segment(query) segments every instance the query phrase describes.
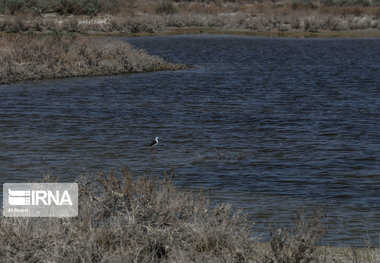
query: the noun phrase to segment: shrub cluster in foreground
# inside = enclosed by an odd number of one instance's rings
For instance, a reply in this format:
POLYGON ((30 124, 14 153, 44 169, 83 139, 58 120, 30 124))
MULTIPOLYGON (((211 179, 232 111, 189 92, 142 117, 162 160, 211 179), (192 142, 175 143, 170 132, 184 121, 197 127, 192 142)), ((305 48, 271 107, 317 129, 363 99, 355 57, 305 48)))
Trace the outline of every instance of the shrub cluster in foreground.
MULTIPOLYGON (((88 176, 79 178, 79 214, 75 218, 0 218, 0 258, 7 262, 232 262, 298 263, 311 262, 379 262, 380 250, 360 250, 348 249, 338 252, 333 249, 315 247, 324 232, 319 212, 306 217, 304 212, 297 215, 292 232, 282 228, 271 232, 270 244, 258 243, 246 215, 239 211, 233 210, 229 204, 220 204, 212 208, 203 194, 190 192, 174 186, 171 175, 165 174, 161 177, 133 177, 128 169, 123 169, 121 174, 101 174, 97 177, 88 176)), ((43 182, 52 182, 52 178, 45 178, 43 182)))
POLYGON ((174 187, 169 176, 165 176, 161 179, 150 177, 140 177, 133 179, 128 169, 123 171, 120 179, 111 172, 108 176, 101 174, 96 182, 90 177, 79 179, 79 216, 74 218, 0 218, 0 258, 7 259, 12 262, 174 262, 199 262, 221 260, 225 262, 241 262, 249 257, 251 230, 245 215, 239 212, 233 213, 230 205, 219 205, 211 210, 205 197, 181 191, 174 187))
POLYGON ((163 70, 172 70, 186 67, 183 65, 173 65, 156 56, 152 56, 141 50, 133 49, 127 42, 113 38, 107 38, 74 36, 53 34, 47 36, 25 35, 7 36, 0 39, 0 84, 9 83, 20 81, 53 78, 102 75, 109 75, 136 72, 143 72, 163 70))

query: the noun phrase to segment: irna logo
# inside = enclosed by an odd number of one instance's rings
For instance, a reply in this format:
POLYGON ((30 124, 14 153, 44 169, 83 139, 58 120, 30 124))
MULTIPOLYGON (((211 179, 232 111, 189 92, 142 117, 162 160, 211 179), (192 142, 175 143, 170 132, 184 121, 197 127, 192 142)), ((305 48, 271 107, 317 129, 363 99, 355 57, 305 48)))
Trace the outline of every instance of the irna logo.
POLYGON ((70 217, 77 216, 78 212, 78 185, 75 183, 7 183, 3 185, 3 215, 10 217, 70 217))
POLYGON ((11 205, 51 205, 52 203, 59 206, 66 205, 73 205, 72 201, 69 194, 66 189, 62 194, 57 190, 54 194, 51 190, 14 190, 8 189, 8 203, 11 205))

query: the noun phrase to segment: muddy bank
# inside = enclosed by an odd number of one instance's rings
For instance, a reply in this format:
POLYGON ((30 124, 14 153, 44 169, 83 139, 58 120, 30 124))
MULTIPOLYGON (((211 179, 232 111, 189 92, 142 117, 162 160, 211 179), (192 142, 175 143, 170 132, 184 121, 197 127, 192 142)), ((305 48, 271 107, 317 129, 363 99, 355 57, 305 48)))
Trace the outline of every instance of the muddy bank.
POLYGON ((112 38, 91 37, 62 35, 48 35, 44 36, 28 35, 13 35, 0 38, 0 84, 12 83, 21 81, 54 78, 85 76, 110 75, 127 73, 146 72, 164 70, 173 70, 187 68, 183 65, 177 65, 171 64, 156 56, 152 56, 141 50, 133 49, 127 42, 112 38))

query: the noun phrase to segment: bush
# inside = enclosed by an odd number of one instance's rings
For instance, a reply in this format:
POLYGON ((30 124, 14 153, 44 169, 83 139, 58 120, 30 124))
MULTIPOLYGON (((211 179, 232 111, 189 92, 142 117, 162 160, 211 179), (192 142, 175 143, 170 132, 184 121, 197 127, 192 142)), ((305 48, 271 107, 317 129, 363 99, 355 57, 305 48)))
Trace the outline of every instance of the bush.
POLYGON ((324 0, 322 3, 327 6, 355 6, 353 5, 362 6, 369 6, 371 5, 371 1, 367 0, 324 0))
POLYGON ((0 9, 1 13, 8 13, 14 15, 17 11, 32 12, 44 12, 53 11, 62 14, 87 15, 95 15, 103 11, 111 11, 116 9, 114 8, 119 8, 122 0, 104 0, 106 1, 98 0, 58 0, 54 1, 48 0, 2 0, 0 3, 0 9))
POLYGON ((172 2, 173 1, 167 0, 163 0, 165 1, 160 2, 159 6, 156 9, 156 13, 161 14, 159 13, 171 14, 175 13, 177 11, 172 2))
POLYGON ((87 15, 94 15, 98 14, 101 10, 101 6, 98 0, 60 0, 57 5, 56 10, 58 12, 62 14, 87 15))
POLYGON ((71 218, 0 218, 0 257, 11 262, 160 262, 241 262, 248 261, 250 254, 250 239, 252 232, 245 215, 238 212, 234 213, 229 205, 220 205, 211 210, 207 200, 201 195, 192 194, 174 187, 170 175, 165 175, 160 179, 152 177, 139 177, 133 178, 127 169, 123 169, 122 174, 116 177, 112 171, 108 175, 100 174, 96 181, 90 177, 79 178, 79 217, 71 218))
POLYGON ((320 261, 314 253, 316 248, 316 244, 322 237, 325 231, 325 229, 321 222, 321 211, 317 209, 314 210, 311 216, 307 217, 304 209, 297 211, 293 233, 289 233, 286 229, 271 230, 270 234, 271 238, 270 243, 272 254, 271 256, 267 257, 267 263, 293 263, 316 262, 320 261))
POLYGON ((3 5, 4 3, 4 8, 1 9, 7 10, 11 15, 14 15, 16 11, 19 11, 23 9, 25 2, 22 0, 8 0, 10 1, 2 2, 3 5))
MULTIPOLYGON (((55 11, 56 5, 56 1, 46 0, 36 0, 34 1, 35 5, 34 7, 40 12, 42 12, 55 11)), ((30 7, 33 8, 33 6, 30 7)))

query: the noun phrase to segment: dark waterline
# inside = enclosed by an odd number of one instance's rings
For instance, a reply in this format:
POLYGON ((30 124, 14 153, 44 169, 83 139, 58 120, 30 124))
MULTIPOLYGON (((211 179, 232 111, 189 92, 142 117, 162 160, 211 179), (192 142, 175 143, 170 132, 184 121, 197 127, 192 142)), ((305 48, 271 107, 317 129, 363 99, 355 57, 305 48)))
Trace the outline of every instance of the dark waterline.
POLYGON ((258 233, 268 233, 269 223, 290 224, 294 212, 301 206, 325 205, 329 229, 324 243, 363 246, 367 241, 379 246, 380 215, 380 39, 320 39, 312 40, 276 39, 228 36, 173 36, 126 38, 135 47, 147 49, 149 53, 166 57, 169 61, 196 65, 189 70, 90 78, 81 78, 40 81, 1 86, 0 103, 0 148, 1 182, 25 182, 49 173, 69 182, 81 174, 129 166, 135 174, 157 174, 171 167, 176 171, 175 183, 188 188, 209 190, 213 203, 228 202, 245 210, 256 224, 254 228, 258 233), (156 155, 142 145, 150 142, 155 136, 161 137, 156 155))

